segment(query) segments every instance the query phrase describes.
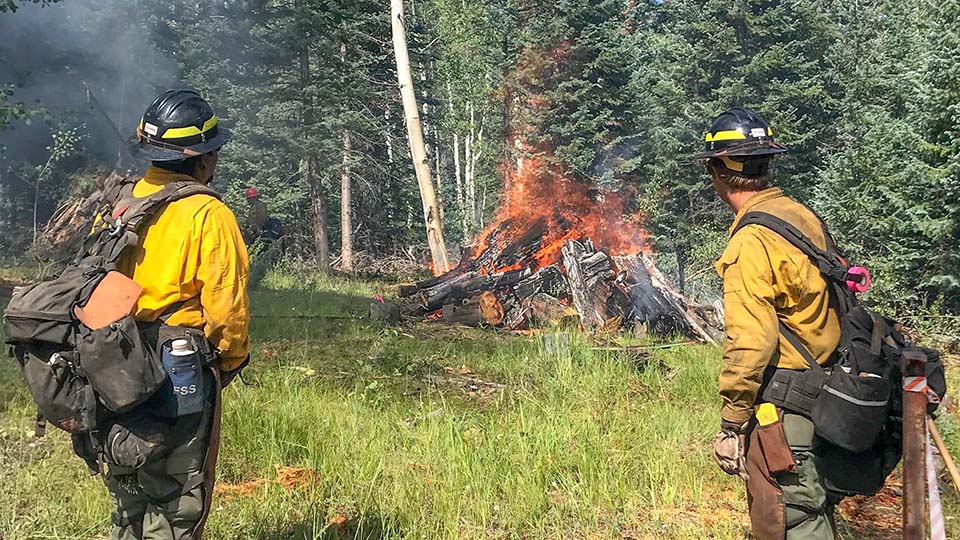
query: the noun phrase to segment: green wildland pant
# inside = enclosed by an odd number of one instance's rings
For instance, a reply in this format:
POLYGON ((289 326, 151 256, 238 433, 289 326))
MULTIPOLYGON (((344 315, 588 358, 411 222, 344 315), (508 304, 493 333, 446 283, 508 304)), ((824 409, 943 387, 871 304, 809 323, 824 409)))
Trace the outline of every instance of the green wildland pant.
POLYGON ((205 487, 201 481, 204 464, 209 444, 209 429, 212 410, 178 418, 173 430, 177 446, 165 458, 149 463, 138 469, 130 469, 112 466, 107 479, 108 489, 115 502, 115 511, 112 517, 114 527, 110 536, 110 540, 190 540, 194 538, 193 534, 204 513, 205 487))
POLYGON ((828 499, 813 459, 814 426, 811 421, 800 415, 780 411, 782 421, 767 428, 782 430, 787 448, 777 448, 777 444, 770 442, 778 439, 768 431, 762 436, 760 428, 755 426, 748 437, 746 465, 749 476, 747 486, 751 523, 754 534, 758 540, 835 540, 833 516, 834 505, 828 499), (769 470, 787 468, 776 464, 789 463, 791 459, 796 466, 795 470, 769 470))

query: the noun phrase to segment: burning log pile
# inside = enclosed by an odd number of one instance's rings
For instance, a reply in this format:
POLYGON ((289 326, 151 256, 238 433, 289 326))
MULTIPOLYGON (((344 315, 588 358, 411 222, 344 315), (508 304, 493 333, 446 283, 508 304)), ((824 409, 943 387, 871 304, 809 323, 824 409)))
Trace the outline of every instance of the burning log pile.
POLYGON ((612 256, 597 248, 590 239, 581 240, 567 240, 562 247, 559 262, 536 269, 530 266, 500 272, 482 273, 478 266, 489 259, 475 259, 444 275, 400 288, 401 311, 408 316, 441 320, 446 324, 483 325, 516 330, 563 324, 578 324, 585 330, 592 332, 614 332, 641 324, 652 332, 663 335, 688 334, 713 343, 719 335, 720 317, 713 308, 693 304, 671 288, 647 256, 642 253, 612 256))
POLYGON ((697 305, 676 292, 648 257, 649 245, 641 214, 634 205, 635 195, 628 187, 618 191, 605 189, 573 177, 547 146, 528 144, 523 130, 513 138, 518 152, 516 162, 505 170, 503 203, 486 229, 482 231, 456 267, 442 275, 400 288, 400 312, 407 317, 440 320, 449 324, 484 325, 513 330, 572 323, 590 332, 614 332, 639 325, 660 335, 686 334, 711 343, 719 339, 722 317, 716 308, 697 305))
POLYGON ((572 323, 590 332, 614 332, 639 325, 659 335, 687 334, 708 342, 719 340, 722 316, 714 307, 696 305, 675 291, 649 258, 648 236, 642 225, 643 217, 632 205, 633 195, 630 191, 609 191, 572 178, 545 147, 532 148, 520 138, 515 140, 521 155, 506 172, 503 205, 456 267, 443 275, 400 288, 400 312, 407 317, 440 320, 449 324, 484 325, 513 330, 572 323))

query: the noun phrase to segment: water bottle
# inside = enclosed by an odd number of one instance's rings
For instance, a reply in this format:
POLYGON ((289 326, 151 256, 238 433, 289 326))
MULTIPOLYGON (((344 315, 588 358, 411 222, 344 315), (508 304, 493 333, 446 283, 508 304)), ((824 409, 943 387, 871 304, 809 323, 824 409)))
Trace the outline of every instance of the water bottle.
POLYGON ((182 416, 201 412, 204 408, 205 396, 204 374, 201 355, 196 351, 190 340, 184 339, 176 339, 164 345, 162 352, 162 363, 172 384, 172 389, 176 404, 176 416, 182 416))

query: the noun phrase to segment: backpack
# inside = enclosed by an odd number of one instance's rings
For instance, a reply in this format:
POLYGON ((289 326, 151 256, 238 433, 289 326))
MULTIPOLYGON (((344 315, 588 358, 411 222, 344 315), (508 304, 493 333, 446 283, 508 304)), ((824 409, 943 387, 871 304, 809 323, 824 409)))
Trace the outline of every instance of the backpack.
POLYGON ((131 314, 97 331, 86 327, 75 317, 74 308, 85 306, 97 286, 109 272, 117 272, 117 261, 126 250, 137 245, 142 225, 161 212, 167 204, 193 195, 204 194, 219 198, 218 194, 205 185, 190 181, 170 182, 155 194, 141 198, 133 197, 134 181, 120 178, 104 187, 98 221, 74 258, 57 278, 16 289, 3 314, 4 333, 22 370, 28 387, 38 409, 38 429, 41 416, 59 428, 87 440, 79 444, 101 450, 103 438, 117 422, 103 422, 132 411, 149 399, 168 381, 156 344, 143 334, 151 335, 149 327, 159 325, 182 304, 171 305, 157 322, 150 325, 138 322, 131 314))
POLYGON ((864 282, 863 275, 847 263, 823 224, 828 249, 823 251, 793 225, 771 214, 753 210, 744 215, 733 233, 748 225, 759 225, 776 233, 809 257, 827 282, 831 305, 838 313, 841 330, 839 345, 827 367, 818 364, 799 336, 781 321, 779 325, 781 335, 797 350, 811 368, 803 371, 773 369, 766 372, 761 391, 761 399, 806 416, 813 421, 815 429, 814 458, 826 489, 843 495, 872 494, 881 488, 887 476, 900 461, 902 434, 902 360, 904 353, 918 353, 926 357, 927 380, 932 394, 928 411, 932 413, 946 392, 944 367, 937 351, 916 346, 903 336, 898 323, 863 307, 859 302, 853 289, 864 282))

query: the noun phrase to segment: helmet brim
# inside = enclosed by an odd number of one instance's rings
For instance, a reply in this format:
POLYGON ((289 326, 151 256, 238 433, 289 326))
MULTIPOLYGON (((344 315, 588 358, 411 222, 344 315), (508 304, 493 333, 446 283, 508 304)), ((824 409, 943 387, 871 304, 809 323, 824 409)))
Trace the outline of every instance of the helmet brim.
POLYGON ((230 130, 221 127, 215 137, 199 144, 190 146, 185 148, 189 153, 179 150, 157 146, 138 140, 136 134, 128 140, 128 149, 131 155, 138 159, 149 161, 177 161, 204 154, 218 149, 230 140, 230 130))
POLYGON ((719 157, 745 157, 782 154, 788 151, 788 149, 775 143, 771 143, 767 146, 755 146, 743 148, 732 148, 703 152, 694 156, 694 160, 701 160, 719 157))

